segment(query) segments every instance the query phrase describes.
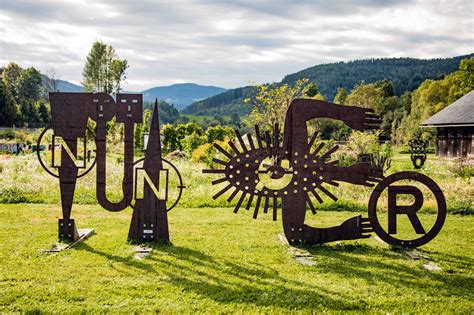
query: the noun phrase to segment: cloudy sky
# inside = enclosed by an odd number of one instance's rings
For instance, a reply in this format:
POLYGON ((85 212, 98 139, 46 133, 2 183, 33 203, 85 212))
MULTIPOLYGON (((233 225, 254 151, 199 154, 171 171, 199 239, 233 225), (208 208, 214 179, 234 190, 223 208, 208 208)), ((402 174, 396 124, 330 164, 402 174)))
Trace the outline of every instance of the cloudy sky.
POLYGON ((155 86, 186 82, 230 88, 246 85, 250 82, 260 83, 278 81, 285 75, 317 64, 373 57, 447 57, 474 52, 474 1, 381 0, 313 1, 123 1, 86 1, 0 0, 0 65, 14 60, 23 67, 34 66, 43 72, 53 67, 61 79, 80 84, 85 58, 93 42, 98 38, 115 47, 119 57, 129 60, 128 80, 124 86, 126 90, 140 90, 155 86))

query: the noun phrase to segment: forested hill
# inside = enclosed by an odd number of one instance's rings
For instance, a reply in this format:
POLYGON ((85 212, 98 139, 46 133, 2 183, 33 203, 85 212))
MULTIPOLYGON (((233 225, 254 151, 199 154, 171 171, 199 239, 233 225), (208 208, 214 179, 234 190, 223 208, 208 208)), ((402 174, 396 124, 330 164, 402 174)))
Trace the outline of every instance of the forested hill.
MULTIPOLYGON (((415 89, 426 79, 441 79, 445 75, 458 69, 461 60, 474 55, 474 54, 450 58, 440 59, 390 58, 360 60, 319 65, 285 76, 281 82, 292 85, 298 79, 307 78, 315 84, 322 95, 328 100, 333 100, 338 87, 342 87, 349 91, 359 82, 372 83, 384 79, 388 79, 392 81, 395 93, 399 95, 406 91, 411 91, 415 89)), ((200 115, 229 115, 235 112, 242 116, 250 111, 250 105, 244 104, 243 100, 251 96, 254 91, 253 87, 244 87, 233 89, 192 104, 185 109, 184 113, 200 115)))
POLYGON ((283 78, 282 83, 286 83, 292 85, 299 79, 306 78, 313 82, 318 88, 321 94, 328 99, 332 100, 336 94, 337 88, 342 87, 350 91, 358 82, 372 83, 384 79, 392 81, 395 94, 400 95, 407 91, 411 91, 415 89, 426 79, 442 79, 445 74, 452 72, 458 69, 459 64, 462 59, 473 56, 474 54, 443 59, 388 58, 360 60, 319 65, 305 69, 296 73, 288 75, 283 78))
POLYGON ((244 103, 244 99, 251 97, 256 88, 249 86, 233 89, 231 89, 224 92, 200 101, 194 103, 190 105, 183 110, 183 113, 198 115, 209 115, 213 116, 218 115, 222 116, 226 115, 229 116, 235 113, 240 116, 250 111, 250 105, 244 103))

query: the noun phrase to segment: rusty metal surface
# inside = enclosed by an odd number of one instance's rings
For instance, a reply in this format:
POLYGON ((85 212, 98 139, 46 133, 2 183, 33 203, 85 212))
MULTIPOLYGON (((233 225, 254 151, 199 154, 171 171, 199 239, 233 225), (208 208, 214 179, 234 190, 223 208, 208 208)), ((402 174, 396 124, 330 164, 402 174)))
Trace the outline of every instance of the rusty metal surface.
MULTIPOLYGON (((135 124, 142 123, 142 94, 117 94, 116 99, 105 93, 50 93, 50 97, 52 121, 51 126, 42 131, 37 143, 38 148, 47 130, 52 129, 54 133, 53 138, 61 137, 66 145, 61 145, 61 162, 57 169, 57 174, 47 167, 38 150, 37 153, 41 166, 52 176, 59 178, 63 219, 59 219, 59 239, 75 242, 79 237, 75 223, 71 216, 76 180, 86 174, 96 165, 96 193, 99 204, 108 211, 120 211, 131 205, 134 198, 134 153, 134 132, 135 124), (119 123, 124 123, 124 171, 122 185, 122 192, 123 198, 117 202, 113 202, 108 199, 106 193, 106 124, 114 118, 119 123), (77 166, 72 158, 77 158, 78 138, 85 138, 86 131, 93 133, 88 127, 89 118, 97 123, 94 138, 96 146, 96 156, 94 161, 80 173, 81 166, 77 166)), ((136 203, 129 234, 129 238, 134 240, 161 241, 169 241, 166 200, 159 200, 155 194, 150 192, 150 185, 147 181, 144 185, 145 197, 136 203), (146 234, 148 238, 143 237, 143 230, 136 227, 146 225, 149 232, 148 226, 152 226, 152 232, 146 234)), ((149 137, 149 149, 143 161, 145 171, 151 179, 153 184, 159 183, 159 171, 163 168, 159 135, 158 107, 155 101, 152 125, 152 131, 149 137)), ((168 162, 169 167, 178 174, 180 183, 179 187, 179 195, 172 207, 178 202, 183 188, 181 176, 176 168, 168 162)), ((169 188, 167 182, 165 190, 169 188)), ((53 153, 55 148, 53 144, 53 153)))
MULTIPOLYGON (((278 219, 277 206, 281 202, 281 216, 285 235, 290 244, 320 244, 333 241, 366 238, 374 231, 372 221, 359 215, 349 219, 339 225, 327 228, 318 228, 304 224, 307 210, 316 215, 316 202, 323 203, 323 195, 335 201, 337 197, 332 191, 339 186, 339 182, 372 187, 383 179, 383 173, 387 160, 372 160, 368 162, 361 162, 348 166, 338 165, 338 160, 331 160, 331 155, 338 150, 338 146, 324 148, 324 143, 316 143, 317 134, 309 135, 307 125, 308 120, 319 118, 329 118, 341 121, 353 129, 362 131, 378 128, 381 121, 370 109, 333 104, 328 102, 309 99, 295 99, 290 105, 286 115, 282 137, 277 123, 272 132, 261 133, 258 126, 255 126, 255 135, 247 135, 247 143, 236 130, 236 142, 229 141, 231 152, 214 143, 215 148, 226 157, 226 161, 214 159, 223 168, 203 170, 204 173, 220 174, 222 178, 212 181, 214 185, 226 183, 213 197, 214 200, 229 191, 234 190, 227 200, 231 201, 240 193, 234 213, 244 206, 249 211, 253 200, 256 200, 252 216, 256 219, 263 204, 263 212, 271 211, 273 220, 278 219), (279 187, 270 188, 267 183, 287 177, 287 181, 279 187), (248 197, 247 203, 243 202, 248 197)), ((391 239, 385 238, 391 243, 391 239)))
MULTIPOLYGON (((155 184, 160 183, 160 179, 161 171, 171 169, 177 174, 179 183, 177 187, 180 191, 177 199, 171 206, 167 206, 168 196, 168 177, 166 181, 166 191, 165 196, 162 200, 156 196, 152 188, 148 182, 144 182, 144 196, 140 199, 136 199, 129 232, 128 239, 135 241, 146 241, 150 242, 157 240, 163 242, 169 242, 169 234, 167 212, 175 206, 181 196, 183 185, 181 175, 175 166, 171 163, 162 158, 162 154, 160 136, 160 130, 157 101, 155 102, 146 152, 144 159, 134 162, 137 164, 143 160, 143 165, 142 169, 147 173, 149 177, 155 184), (169 168, 164 168, 164 164, 168 164, 169 168)), ((135 187, 137 190, 137 183, 135 187)))
POLYGON ((422 168, 426 160, 427 156, 427 152, 428 142, 424 140, 420 139, 413 139, 409 141, 409 146, 410 158, 415 169, 419 169, 422 168))
POLYGON ((371 223, 375 233, 384 241, 392 245, 396 245, 406 247, 419 247, 431 241, 440 231, 444 224, 447 212, 446 203, 444 196, 440 188, 432 179, 421 173, 405 171, 392 174, 387 177, 377 185, 372 194, 369 201, 368 212, 371 223), (434 194, 438 207, 437 216, 434 223, 427 232, 419 219, 416 211, 420 210, 423 203, 423 197, 422 193, 417 187, 409 185, 392 185, 394 182, 405 180, 416 181, 422 183, 434 194), (407 215, 416 233, 421 236, 411 240, 401 239, 394 236, 397 232, 397 215, 407 215), (377 209, 377 204, 382 193, 386 188, 388 191, 388 224, 387 231, 383 228, 378 218, 377 209), (405 194, 414 196, 414 201, 412 205, 397 205, 396 198, 396 194, 405 194))

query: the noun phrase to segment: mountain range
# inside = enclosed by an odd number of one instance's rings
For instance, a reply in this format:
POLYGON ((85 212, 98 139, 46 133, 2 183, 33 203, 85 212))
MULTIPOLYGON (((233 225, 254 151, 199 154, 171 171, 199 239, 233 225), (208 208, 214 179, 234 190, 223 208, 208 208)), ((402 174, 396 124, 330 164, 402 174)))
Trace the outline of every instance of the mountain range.
MULTIPOLYGON (((282 81, 275 83, 293 85, 297 80, 306 78, 315 84, 319 92, 328 100, 332 101, 339 87, 345 88, 348 94, 357 83, 371 83, 385 79, 392 81, 395 94, 400 95, 407 91, 411 91, 417 88, 424 81, 428 79, 441 79, 447 74, 457 70, 462 59, 474 56, 473 54, 448 58, 426 59, 404 58, 390 58, 368 59, 317 65, 285 76, 282 81)), ((187 114, 215 116, 230 115, 235 113, 239 115, 245 115, 251 110, 251 105, 247 104, 244 100, 253 96, 256 92, 256 87, 242 87, 234 89, 230 89, 222 93, 192 104, 182 111, 187 114)))
MULTIPOLYGON (((223 92, 227 90, 220 87, 199 85, 194 83, 184 83, 180 84, 175 84, 168 86, 163 86, 155 87, 138 92, 142 94, 144 101, 154 101, 156 97, 159 100, 163 100, 180 110, 197 101, 202 100, 223 92)), ((80 86, 64 80, 56 80, 57 90, 64 92, 83 92, 83 88, 80 86)), ((47 90, 52 90, 52 81, 47 77, 43 75, 43 84, 47 90)))
POLYGON ((157 98, 175 106, 179 110, 186 108, 189 105, 195 102, 208 98, 227 90, 223 88, 214 86, 205 86, 192 83, 183 83, 181 84, 175 84, 168 86, 161 86, 152 88, 139 92, 143 94, 144 101, 153 101, 157 98))

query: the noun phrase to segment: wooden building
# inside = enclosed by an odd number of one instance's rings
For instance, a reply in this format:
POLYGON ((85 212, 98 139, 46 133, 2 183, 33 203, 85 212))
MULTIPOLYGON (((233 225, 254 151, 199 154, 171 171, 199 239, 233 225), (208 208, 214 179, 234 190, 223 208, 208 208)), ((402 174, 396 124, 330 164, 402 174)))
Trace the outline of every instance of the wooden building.
POLYGON ((461 98, 423 122, 420 126, 425 127, 435 127, 437 132, 436 151, 436 155, 451 158, 469 158, 474 157, 474 90, 461 98))

